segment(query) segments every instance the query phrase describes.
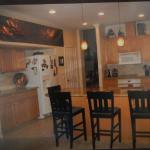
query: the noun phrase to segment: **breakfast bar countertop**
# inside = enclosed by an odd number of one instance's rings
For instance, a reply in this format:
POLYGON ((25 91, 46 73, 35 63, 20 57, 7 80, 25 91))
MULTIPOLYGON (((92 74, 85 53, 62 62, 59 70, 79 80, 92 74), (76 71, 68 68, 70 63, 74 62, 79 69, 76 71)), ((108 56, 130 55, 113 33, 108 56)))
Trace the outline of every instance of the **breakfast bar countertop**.
POLYGON ((34 89, 38 88, 36 87, 26 87, 22 88, 14 88, 6 90, 4 90, 0 91, 0 98, 2 96, 6 96, 15 95, 16 93, 20 93, 34 89))

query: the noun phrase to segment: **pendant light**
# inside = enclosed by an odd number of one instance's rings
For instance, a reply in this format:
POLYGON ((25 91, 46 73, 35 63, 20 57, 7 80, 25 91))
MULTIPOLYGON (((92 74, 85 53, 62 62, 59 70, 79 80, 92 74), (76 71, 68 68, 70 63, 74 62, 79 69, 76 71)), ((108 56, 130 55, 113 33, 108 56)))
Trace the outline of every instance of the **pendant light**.
MULTIPOLYGON (((87 41, 83 39, 85 39, 84 34, 84 31, 82 35, 83 35, 82 37, 81 46, 81 50, 87 50, 88 46, 87 41)), ((82 19, 82 25, 85 26, 87 25, 87 23, 84 19, 84 9, 83 11, 84 7, 83 9, 83 4, 81 4, 82 10, 82 16, 81 21, 82 19)))
POLYGON ((119 24, 119 28, 117 40, 117 45, 120 47, 124 46, 125 41, 124 40, 124 34, 125 33, 121 32, 120 17, 120 4, 118 0, 118 16, 119 24))

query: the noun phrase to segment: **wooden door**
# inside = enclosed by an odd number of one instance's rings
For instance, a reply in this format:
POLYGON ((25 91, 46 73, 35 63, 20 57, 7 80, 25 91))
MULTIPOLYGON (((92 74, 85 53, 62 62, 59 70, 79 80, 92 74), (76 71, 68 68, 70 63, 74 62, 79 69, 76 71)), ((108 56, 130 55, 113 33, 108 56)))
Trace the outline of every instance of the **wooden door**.
POLYGON ((65 80, 66 84, 65 85, 67 89, 75 89, 79 88, 79 74, 78 61, 77 52, 76 48, 70 47, 66 47, 64 51, 65 65, 65 72, 66 82, 65 80))

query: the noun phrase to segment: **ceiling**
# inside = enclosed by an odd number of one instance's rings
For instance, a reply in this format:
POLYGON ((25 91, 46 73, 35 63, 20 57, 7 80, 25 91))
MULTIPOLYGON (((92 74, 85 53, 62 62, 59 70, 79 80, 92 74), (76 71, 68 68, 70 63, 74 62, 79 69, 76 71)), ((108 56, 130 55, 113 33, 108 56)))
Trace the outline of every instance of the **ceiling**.
MULTIPOLYGON (((118 15, 118 3, 85 3, 83 4, 53 4, 33 5, 10 5, 4 6, 6 5, 1 5, 0 8, 1 12, 3 10, 12 11, 23 14, 30 17, 38 19, 44 22, 44 21, 49 22, 54 25, 58 26, 62 28, 83 28, 82 23, 82 9, 83 7, 83 12, 84 20, 88 22, 87 28, 91 27, 90 28, 95 24, 116 24, 119 22, 118 15), (52 15, 48 13, 50 9, 55 9, 56 13, 52 15), (104 16, 98 16, 98 12, 105 12, 104 16)), ((120 5, 120 18, 121 22, 125 22, 143 20, 150 20, 150 2, 121 2, 120 5), (139 18, 137 15, 141 13, 145 15, 143 18, 139 18)))

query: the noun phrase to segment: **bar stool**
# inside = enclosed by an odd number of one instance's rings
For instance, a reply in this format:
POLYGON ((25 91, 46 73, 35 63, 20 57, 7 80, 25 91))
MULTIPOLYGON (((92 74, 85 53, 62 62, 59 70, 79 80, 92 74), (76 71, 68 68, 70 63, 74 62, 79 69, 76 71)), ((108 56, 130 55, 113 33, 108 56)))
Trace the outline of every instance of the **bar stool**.
POLYGON ((71 96, 70 92, 55 92, 51 94, 51 99, 50 99, 52 107, 52 111, 54 126, 54 132, 56 140, 56 146, 60 145, 59 144, 59 138, 64 134, 66 134, 70 139, 70 148, 73 148, 73 141, 77 139, 82 136, 84 136, 84 140, 87 140, 86 128, 85 113, 84 108, 80 107, 72 107, 72 103, 71 96), (82 116, 82 120, 79 122, 75 124, 73 121, 73 117, 78 115, 81 114, 82 116), (76 136, 74 136, 74 131, 77 131, 81 133, 76 136), (62 124, 63 121, 64 127, 60 126, 60 119, 62 124), (82 125, 82 129, 81 127, 82 125))
POLYGON ((100 136, 111 136, 110 143, 110 148, 112 148, 113 144, 113 142, 119 138, 119 142, 121 142, 121 109, 116 107, 114 107, 114 99, 113 92, 102 92, 96 91, 98 92, 87 92, 88 102, 89 106, 91 123, 92 135, 92 142, 93 150, 95 150, 95 147, 96 139, 100 140, 100 136), (100 123, 101 119, 111 119, 111 129, 109 130, 104 130, 100 129, 100 123), (115 116, 118 116, 118 123, 115 124, 114 121, 115 116), (114 133, 118 133, 115 138, 114 137, 114 133), (120 129, 115 129, 118 127, 120 129), (109 104, 110 101, 110 106, 109 104))
POLYGON ((150 91, 128 91, 128 97, 129 101, 130 113, 132 129, 132 135, 133 147, 135 150, 136 146, 136 137, 150 137, 150 132, 138 131, 136 131, 136 120, 139 119, 150 119, 150 91))

